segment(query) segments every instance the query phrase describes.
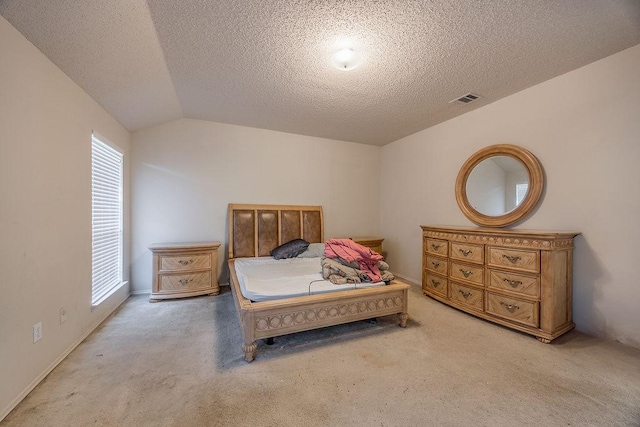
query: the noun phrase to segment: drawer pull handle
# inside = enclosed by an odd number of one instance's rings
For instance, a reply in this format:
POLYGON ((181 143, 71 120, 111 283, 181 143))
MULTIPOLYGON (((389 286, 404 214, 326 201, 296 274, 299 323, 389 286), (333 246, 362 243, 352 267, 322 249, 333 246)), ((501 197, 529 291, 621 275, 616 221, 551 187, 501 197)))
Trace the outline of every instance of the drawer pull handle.
POLYGON ((181 260, 177 261, 182 265, 184 266, 188 265, 194 261, 191 259, 188 260, 181 260))
POLYGON ((467 278, 474 273, 472 271, 460 269, 459 271, 463 274, 465 278, 467 278))
POLYGON ((521 257, 519 256, 514 256, 502 255, 502 257, 515 264, 517 262, 521 260, 521 257))
POLYGON ((516 310, 520 308, 519 306, 511 304, 507 304, 502 301, 500 301, 500 305, 504 306, 508 311, 512 313, 516 310))
POLYGON ((432 244, 431 245, 432 249, 435 251, 439 250, 439 249, 441 246, 442 245, 432 244))
POLYGON ((466 300, 470 295, 471 297, 472 293, 470 292, 466 292, 462 290, 459 290, 459 291, 466 300))
POLYGON ((510 280, 506 278, 504 278, 503 281, 506 282, 514 288, 519 286, 522 285, 523 282, 518 280, 510 280))
POLYGON ((473 250, 467 250, 459 249, 459 250, 464 257, 466 257, 473 252, 471 251, 473 250))
POLYGON ((440 281, 437 281, 433 279, 431 279, 431 281, 434 287, 438 287, 441 284, 440 281))
POLYGON ((438 262, 432 262, 432 264, 434 268, 438 268, 440 265, 440 263, 438 262))
POLYGON ((181 283, 183 285, 187 285, 188 283, 193 281, 193 279, 182 279, 178 281, 180 282, 178 283, 181 283))

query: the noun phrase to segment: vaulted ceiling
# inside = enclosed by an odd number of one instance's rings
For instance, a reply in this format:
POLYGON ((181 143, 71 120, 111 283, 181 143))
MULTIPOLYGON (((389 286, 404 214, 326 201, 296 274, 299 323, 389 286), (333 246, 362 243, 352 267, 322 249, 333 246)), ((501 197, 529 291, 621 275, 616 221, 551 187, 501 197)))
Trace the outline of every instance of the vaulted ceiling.
POLYGON ((134 131, 184 117, 377 145, 383 145, 640 43, 640 0, 572 0, 550 1, 512 0, 414 0, 394 1, 360 0, 262 0, 258 1, 206 0, 0 0, 0 13, 127 129, 134 131), (342 47, 349 47, 361 55, 362 64, 353 71, 342 71, 331 67, 329 56, 342 47), (471 91, 482 98, 464 106, 448 102, 471 91))

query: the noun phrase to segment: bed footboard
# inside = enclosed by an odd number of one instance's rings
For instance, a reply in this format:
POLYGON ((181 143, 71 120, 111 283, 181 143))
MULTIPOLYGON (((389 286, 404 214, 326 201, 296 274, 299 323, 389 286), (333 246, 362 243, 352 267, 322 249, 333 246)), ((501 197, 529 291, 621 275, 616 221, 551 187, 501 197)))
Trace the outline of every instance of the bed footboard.
POLYGON ((407 306, 409 285, 395 280, 386 286, 345 291, 271 301, 253 302, 242 296, 235 271, 234 260, 229 260, 230 283, 243 334, 243 343, 242 350, 248 363, 255 358, 257 347, 256 340, 346 323, 377 317, 398 314, 400 327, 406 327, 408 317, 407 306))

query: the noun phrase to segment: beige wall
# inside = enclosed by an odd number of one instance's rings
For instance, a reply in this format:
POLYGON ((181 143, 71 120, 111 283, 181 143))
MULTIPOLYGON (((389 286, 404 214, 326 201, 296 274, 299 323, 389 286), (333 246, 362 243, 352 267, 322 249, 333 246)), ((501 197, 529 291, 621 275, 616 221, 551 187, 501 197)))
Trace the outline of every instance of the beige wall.
MULTIPOLYGON (((151 287, 151 255, 147 248, 152 242, 214 240, 222 241, 221 255, 226 254, 227 228, 227 204, 234 203, 296 204, 322 205, 325 211, 325 237, 377 234, 379 225, 380 187, 380 148, 371 146, 197 120, 181 119, 132 134, 132 282, 134 292, 149 292, 151 287)), ((229 280, 223 268, 224 256, 220 256, 221 282, 229 280)))
POLYGON ((130 134, 0 16, 0 233, 0 267, 3 274, 0 303, 0 420, 63 357, 129 294, 127 286, 91 312, 90 134, 93 129, 125 151, 125 189, 129 182, 129 163, 132 167, 133 231, 129 233, 129 216, 125 212, 125 260, 129 259, 128 235, 132 237, 131 261, 134 290, 144 293, 150 291, 151 258, 147 247, 151 242, 214 239, 227 243, 226 208, 229 202, 248 203, 318 204, 325 207, 326 237, 382 234, 394 271, 420 282, 420 224, 470 224, 456 206, 453 187, 458 168, 475 150, 499 142, 515 143, 534 151, 544 166, 548 184, 538 211, 518 227, 545 229, 575 229, 584 233, 576 240, 574 310, 578 329, 640 347, 640 311, 635 308, 637 243, 640 239, 640 198, 638 194, 640 147, 639 97, 640 45, 382 148, 195 120, 179 120, 135 133, 130 151, 130 134), (32 326, 40 320, 43 324, 43 340, 32 344, 32 326), (58 310, 64 305, 69 320, 60 326, 58 310))
POLYGON ((513 143, 529 149, 540 159, 546 174, 547 185, 538 211, 517 228, 575 230, 583 232, 576 240, 574 264, 574 320, 580 330, 640 347, 640 311, 635 300, 638 289, 638 247, 640 240, 640 166, 640 44, 629 49, 383 147, 382 156, 385 166, 381 182, 381 230, 389 256, 389 261, 395 271, 418 282, 421 276, 421 224, 473 225, 460 213, 455 200, 454 187, 457 171, 467 158, 482 147, 498 143, 513 143))
MULTIPOLYGON (((0 17, 0 222, 0 270, 2 274, 0 304, 0 420, 77 343, 128 295, 128 286, 122 289, 96 309, 91 312, 91 131, 95 130, 123 149, 127 160, 129 153, 129 133, 112 118, 4 19, 0 17), (32 337, 32 326, 40 320, 43 327, 43 338, 34 345, 32 337), (64 306, 68 314, 68 321, 60 326, 59 309, 64 306)), ((128 184, 128 164, 125 164, 125 184, 128 184)), ((128 214, 125 225, 125 237, 128 233, 128 214)), ((129 255, 125 245, 125 261, 129 255)))

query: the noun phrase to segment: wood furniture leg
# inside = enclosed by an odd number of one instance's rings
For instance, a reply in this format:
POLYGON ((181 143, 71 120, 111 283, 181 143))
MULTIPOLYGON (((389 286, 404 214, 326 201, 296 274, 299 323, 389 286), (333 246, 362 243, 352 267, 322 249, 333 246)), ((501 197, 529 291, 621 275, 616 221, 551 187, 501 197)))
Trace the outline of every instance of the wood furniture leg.
POLYGON ((399 315, 400 323, 400 327, 405 328, 406 328, 407 323, 408 319, 408 313, 400 313, 399 315))
POLYGON ((254 360, 257 348, 257 344, 254 340, 254 342, 247 344, 243 344, 242 349, 245 355, 245 359, 248 363, 254 360))

